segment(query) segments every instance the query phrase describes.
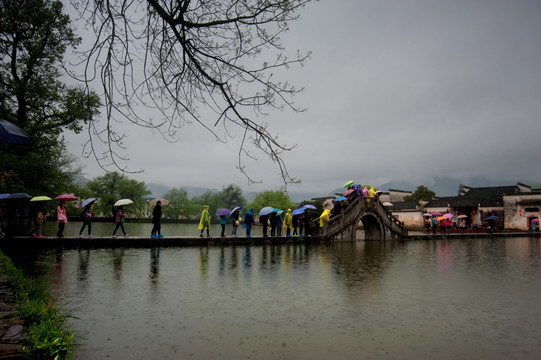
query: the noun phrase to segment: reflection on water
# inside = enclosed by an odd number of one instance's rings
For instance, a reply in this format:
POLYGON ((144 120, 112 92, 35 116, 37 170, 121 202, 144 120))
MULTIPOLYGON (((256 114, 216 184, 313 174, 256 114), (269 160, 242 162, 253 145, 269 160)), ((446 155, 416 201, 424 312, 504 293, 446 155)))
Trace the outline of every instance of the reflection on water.
POLYGON ((73 315, 70 325, 79 336, 78 359, 335 359, 426 359, 533 359, 541 355, 541 247, 539 238, 511 238, 507 239, 474 239, 442 241, 388 242, 353 242, 314 246, 296 245, 248 247, 217 247, 44 251, 35 255, 23 265, 51 288, 52 293, 73 315))

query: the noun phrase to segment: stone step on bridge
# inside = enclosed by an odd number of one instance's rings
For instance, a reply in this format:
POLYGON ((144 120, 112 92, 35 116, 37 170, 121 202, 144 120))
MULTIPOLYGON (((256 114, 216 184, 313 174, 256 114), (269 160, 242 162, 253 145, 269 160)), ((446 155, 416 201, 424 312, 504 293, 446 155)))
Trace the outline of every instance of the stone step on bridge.
POLYGON ((408 237, 408 232, 404 223, 393 217, 390 211, 380 201, 378 197, 368 198, 358 197, 347 208, 343 209, 339 215, 332 217, 326 225, 319 230, 319 235, 327 239, 339 239, 343 238, 350 239, 355 239, 359 221, 361 221, 364 228, 366 240, 387 240, 408 237))

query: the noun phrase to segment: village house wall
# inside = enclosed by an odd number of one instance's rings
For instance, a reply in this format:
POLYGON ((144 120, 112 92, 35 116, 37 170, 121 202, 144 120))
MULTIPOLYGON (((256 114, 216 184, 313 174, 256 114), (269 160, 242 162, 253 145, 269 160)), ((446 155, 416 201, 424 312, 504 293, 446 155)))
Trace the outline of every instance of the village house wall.
POLYGON ((509 195, 504 196, 505 229, 514 230, 528 230, 530 224, 529 219, 535 218, 539 219, 541 214, 540 210, 541 208, 541 193, 535 193, 531 194, 509 195))

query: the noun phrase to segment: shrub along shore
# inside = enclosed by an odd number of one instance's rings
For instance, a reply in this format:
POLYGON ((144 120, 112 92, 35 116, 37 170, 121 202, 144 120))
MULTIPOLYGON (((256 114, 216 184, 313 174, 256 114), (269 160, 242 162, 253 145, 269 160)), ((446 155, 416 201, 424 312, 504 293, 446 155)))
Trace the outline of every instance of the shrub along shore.
POLYGON ((14 315, 23 319, 23 325, 26 331, 26 335, 22 341, 23 345, 23 357, 29 359, 72 359, 75 347, 74 335, 66 327, 66 321, 69 315, 62 314, 49 294, 32 280, 24 276, 23 272, 14 265, 10 258, 0 251, 0 272, 6 275, 17 304, 14 315))

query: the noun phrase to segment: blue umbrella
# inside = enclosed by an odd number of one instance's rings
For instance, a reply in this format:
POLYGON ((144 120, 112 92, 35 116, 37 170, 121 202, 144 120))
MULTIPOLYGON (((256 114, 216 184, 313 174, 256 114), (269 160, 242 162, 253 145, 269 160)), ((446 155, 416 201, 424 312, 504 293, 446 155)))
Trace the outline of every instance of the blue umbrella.
POLYGON ((294 215, 298 215, 304 213, 305 210, 307 210, 303 207, 293 210, 291 214, 294 215))
POLYGON ((303 206, 303 207, 307 209, 317 209, 314 205, 308 204, 303 206))
POLYGON ((3 199, 7 198, 10 194, 8 193, 2 193, 4 194, 0 194, 0 200, 3 199))
POLYGON ((33 197, 25 193, 14 193, 5 198, 7 200, 15 200, 15 199, 19 200, 23 200, 28 199, 28 200, 32 198, 33 197))
POLYGON ((262 216, 267 215, 273 212, 274 211, 274 207, 264 207, 264 208, 260 210, 259 215, 262 216))
POLYGON ((79 208, 81 209, 85 207, 89 204, 94 202, 97 201, 97 198, 89 198, 85 200, 80 204, 79 208))
POLYGON ((347 198, 343 196, 340 196, 336 198, 335 197, 334 201, 340 201, 347 200, 347 198))
POLYGON ((494 215, 493 215, 491 216, 490 216, 485 219, 484 220, 484 221, 491 220, 499 220, 499 217, 494 215))
POLYGON ((27 133, 17 126, 6 120, 0 119, 0 143, 21 144, 28 142, 32 138, 27 133))

